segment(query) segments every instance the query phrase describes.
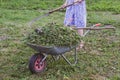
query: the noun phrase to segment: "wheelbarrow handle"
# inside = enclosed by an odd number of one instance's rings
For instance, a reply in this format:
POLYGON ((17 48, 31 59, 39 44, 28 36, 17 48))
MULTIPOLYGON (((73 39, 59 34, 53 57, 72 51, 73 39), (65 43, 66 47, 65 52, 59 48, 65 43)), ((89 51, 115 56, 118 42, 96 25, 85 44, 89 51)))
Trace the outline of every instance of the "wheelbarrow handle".
POLYGON ((75 4, 76 3, 80 3, 84 0, 80 0, 82 1, 77 1, 68 5, 67 5, 63 7, 62 6, 53 10, 52 10, 47 13, 51 14, 52 13, 60 10, 66 8, 75 4))
POLYGON ((73 27, 73 29, 78 30, 78 29, 82 29, 87 30, 84 34, 83 36, 87 36, 85 35, 87 34, 92 30, 100 30, 107 29, 111 29, 116 30, 114 29, 116 28, 111 25, 106 25, 103 27, 98 27, 103 25, 100 24, 102 23, 98 23, 90 27, 81 28, 77 28, 73 27))
POLYGON ((115 27, 96 27, 94 28, 88 27, 84 28, 73 28, 77 30, 79 29, 92 30, 97 30, 110 29, 115 29, 115 27))

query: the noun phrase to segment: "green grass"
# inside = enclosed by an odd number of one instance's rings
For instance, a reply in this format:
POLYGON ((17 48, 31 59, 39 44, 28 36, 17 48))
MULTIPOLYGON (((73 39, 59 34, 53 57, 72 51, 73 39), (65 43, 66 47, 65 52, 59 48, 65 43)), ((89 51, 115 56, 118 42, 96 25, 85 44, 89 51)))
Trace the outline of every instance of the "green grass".
MULTIPOLYGON (((29 8, 19 10, 19 8, 15 9, 10 9, 5 7, 4 1, 0 0, 2 1, 2 7, 0 10, 0 80, 51 80, 101 80, 119 80, 120 78, 120 49, 120 16, 118 13, 117 15, 107 11, 105 12, 97 11, 88 11, 88 27, 96 23, 109 24, 111 24, 117 28, 115 30, 111 30, 91 31, 85 38, 85 48, 78 52, 78 62, 79 63, 74 66, 70 66, 65 62, 64 62, 62 58, 59 60, 55 62, 50 62, 50 58, 47 58, 47 69, 41 74, 40 75, 32 74, 31 73, 28 68, 28 65, 30 57, 36 52, 27 46, 23 42, 24 37, 31 31, 32 31, 37 27, 33 26, 29 26, 30 21, 38 16, 45 14, 49 10, 33 10, 27 9, 29 8)), ((56 22, 62 24, 63 22, 64 16, 64 12, 58 12, 54 13, 49 16, 45 17, 34 23, 35 24, 39 24, 39 26, 43 26, 48 23, 51 22, 56 22)), ((70 53, 66 53, 67 57, 71 58, 70 53)), ((94 3, 96 0, 93 0, 94 3)), ((7 0, 5 1, 9 1, 11 0, 7 0)), ((22 2, 22 1, 23 0, 19 1, 22 2)), ((98 2, 100 2, 100 1, 96 1, 98 2)), ((12 4, 12 3, 13 2, 9 3, 12 4)))
POLYGON ((3 0, 0 1, 1 3, 0 4, 1 8, 14 9, 23 9, 21 10, 26 9, 33 9, 31 10, 44 9, 42 10, 47 9, 49 9, 60 6, 62 3, 63 5, 63 1, 61 0, 55 0, 57 1, 49 0, 50 1, 42 0, 43 1, 37 0, 34 1, 32 0, 27 1, 29 0, 22 0, 18 1, 14 0, 2 1, 3 0), (49 6, 49 4, 50 4, 50 5, 49 6))
MULTIPOLYGON (((22 0, 18 1, 14 0, 0 0, 0 6, 1 8, 10 9, 14 9, 25 10, 29 10, 27 9, 32 10, 37 10, 41 9, 44 10, 48 9, 50 10, 56 8, 60 6, 64 3, 64 0, 55 0, 57 1, 49 0, 50 1, 42 0, 43 1, 35 0, 36 1, 31 0, 27 1, 29 0, 22 0)), ((114 0, 108 0, 110 1, 106 0, 98 0, 100 1, 96 0, 86 0, 87 6, 87 10, 92 11, 90 10, 95 11, 111 11, 115 13, 115 14, 119 14, 120 12, 120 1, 118 0, 112 1, 114 0)))
POLYGON ((108 0, 110 1, 104 0, 100 0, 98 1, 88 1, 88 4, 89 2, 87 9, 88 7, 88 10, 103 11, 112 11, 116 14, 118 14, 120 11, 120 4, 119 6, 120 1, 118 0, 112 1, 114 0, 108 0))
MULTIPOLYGON (((63 80, 67 79, 69 80, 76 79, 74 80, 83 79, 87 79, 94 78, 97 76, 104 78, 111 79, 119 80, 119 66, 120 68, 119 62, 120 64, 119 56, 120 56, 119 52, 120 40, 119 42, 120 37, 118 36, 120 36, 119 29, 120 31, 119 22, 119 16, 118 15, 114 15, 109 12, 96 12, 98 13, 92 12, 88 12, 88 22, 91 24, 98 23, 100 22, 104 24, 112 24, 116 27, 116 31, 110 30, 96 31, 92 31, 85 39, 86 44, 85 49, 80 52, 78 52, 78 64, 74 67, 67 66, 67 64, 66 63, 61 60, 57 62, 49 63, 49 61, 47 61, 47 70, 39 76, 31 74, 29 70, 28 69, 28 62, 30 57, 36 52, 32 50, 32 49, 28 47, 21 41, 27 33, 33 29, 34 29, 34 27, 30 28, 29 26, 26 26, 30 20, 37 16, 40 13, 36 11, 22 10, 24 11, 8 10, 3 10, 3 13, 6 13, 6 15, 4 14, 7 18, 4 17, 0 20, 1 26, 0 25, 1 31, 1 36, 7 36, 7 39, 0 42, 1 47, 0 60, 0 69, 1 67, 0 74, 1 78, 5 79, 5 80, 9 79, 14 80, 12 79, 21 80, 30 80, 34 79, 38 80, 47 79, 54 80, 58 79, 59 80, 63 79, 63 80), (17 13, 14 16, 13 13, 17 13), (30 18, 29 15, 33 15, 30 18), (30 14, 28 15, 26 17, 26 14, 30 14), (106 16, 106 14, 110 14, 108 15, 106 16), (62 65, 66 64, 66 66, 62 65), (108 16, 111 16, 111 18, 109 17, 108 16), (8 15, 11 14, 11 16, 8 15), (118 17, 114 17, 117 16, 118 16, 118 17)), ((55 13, 39 21, 38 21, 40 25, 43 25, 47 23, 52 21, 50 20, 61 23, 64 16, 64 13, 60 12, 62 13, 55 13), (46 20, 46 23, 42 22, 46 20)))

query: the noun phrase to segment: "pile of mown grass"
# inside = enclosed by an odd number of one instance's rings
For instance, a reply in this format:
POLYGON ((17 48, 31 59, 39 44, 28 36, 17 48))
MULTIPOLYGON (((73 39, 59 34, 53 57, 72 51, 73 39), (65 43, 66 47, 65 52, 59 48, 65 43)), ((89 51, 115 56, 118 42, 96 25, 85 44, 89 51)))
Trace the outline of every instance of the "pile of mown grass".
POLYGON ((74 30, 68 27, 64 27, 63 25, 59 25, 54 23, 50 23, 48 24, 44 27, 41 27, 39 30, 37 29, 33 32, 28 35, 26 39, 27 43, 38 44, 36 45, 51 46, 71 46, 75 45, 79 43, 81 38, 77 32, 77 31, 74 30))

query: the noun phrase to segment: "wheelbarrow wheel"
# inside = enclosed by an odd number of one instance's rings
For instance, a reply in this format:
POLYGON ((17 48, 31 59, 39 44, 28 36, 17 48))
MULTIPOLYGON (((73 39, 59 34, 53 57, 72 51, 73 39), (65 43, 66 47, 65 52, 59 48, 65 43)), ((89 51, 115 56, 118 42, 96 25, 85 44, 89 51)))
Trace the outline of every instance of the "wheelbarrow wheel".
POLYGON ((37 54, 33 55, 30 59, 29 64, 29 68, 32 73, 37 73, 35 74, 43 72, 45 70, 46 66, 46 61, 44 60, 41 64, 41 62, 44 57, 44 55, 40 54, 37 54))

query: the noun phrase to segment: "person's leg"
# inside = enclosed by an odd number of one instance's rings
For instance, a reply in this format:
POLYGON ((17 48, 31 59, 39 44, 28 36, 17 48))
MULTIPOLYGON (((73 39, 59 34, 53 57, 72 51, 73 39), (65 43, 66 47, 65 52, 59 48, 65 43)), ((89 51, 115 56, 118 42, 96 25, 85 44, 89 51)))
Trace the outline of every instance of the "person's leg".
POLYGON ((84 33, 83 29, 78 29, 78 34, 81 36, 83 36, 84 33))
MULTIPOLYGON (((79 28, 85 28, 86 26, 86 20, 84 18, 82 22, 82 19, 78 24, 76 21, 76 23, 78 27, 79 28)), ((77 31, 80 36, 83 37, 84 37, 84 29, 79 29, 77 31)), ((84 46, 84 41, 82 39, 79 45, 79 49, 83 48, 84 46)))
MULTIPOLYGON (((84 30, 82 29, 78 29, 78 33, 82 38, 84 34, 84 30)), ((82 39, 79 46, 79 49, 83 48, 84 44, 84 41, 82 39)))

